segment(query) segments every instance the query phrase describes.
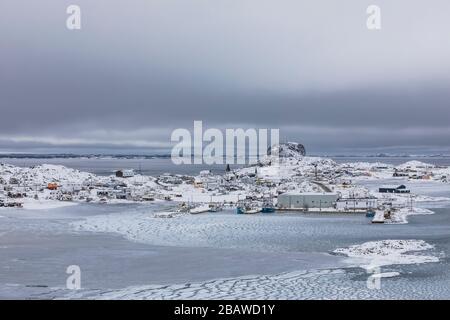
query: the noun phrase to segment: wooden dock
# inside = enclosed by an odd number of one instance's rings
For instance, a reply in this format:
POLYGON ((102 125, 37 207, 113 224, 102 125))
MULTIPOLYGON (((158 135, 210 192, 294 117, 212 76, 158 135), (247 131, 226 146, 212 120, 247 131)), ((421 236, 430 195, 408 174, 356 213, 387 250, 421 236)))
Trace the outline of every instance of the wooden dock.
POLYGON ((374 218, 372 219, 372 223, 383 223, 385 222, 384 211, 376 211, 374 218))
POLYGON ((346 210, 348 211, 337 210, 321 209, 313 210, 311 209, 307 210, 299 208, 276 208, 276 212, 295 212, 307 214, 336 214, 366 214, 367 210, 346 210))

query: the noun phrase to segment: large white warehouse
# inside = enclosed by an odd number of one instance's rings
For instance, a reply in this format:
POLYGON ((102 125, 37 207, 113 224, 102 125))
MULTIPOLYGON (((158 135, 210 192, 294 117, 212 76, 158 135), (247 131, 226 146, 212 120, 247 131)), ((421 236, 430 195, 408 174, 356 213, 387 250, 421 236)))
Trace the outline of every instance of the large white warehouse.
POLYGON ((285 193, 278 196, 278 207, 281 209, 297 209, 320 208, 330 208, 334 207, 338 198, 338 193, 285 193))

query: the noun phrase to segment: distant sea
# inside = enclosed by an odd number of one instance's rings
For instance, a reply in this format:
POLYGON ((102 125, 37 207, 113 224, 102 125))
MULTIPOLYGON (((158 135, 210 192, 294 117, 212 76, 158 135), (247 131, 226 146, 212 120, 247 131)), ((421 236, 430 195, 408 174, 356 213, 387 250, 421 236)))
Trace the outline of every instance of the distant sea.
MULTIPOLYGON (((119 169, 133 169, 137 172, 146 175, 157 175, 165 173, 185 174, 188 175, 198 174, 201 170, 210 170, 215 173, 224 173, 227 165, 174 165, 169 157, 165 156, 142 157, 132 156, 109 157, 43 156, 33 155, 29 157, 25 156, 15 157, 0 155, 0 163, 5 163, 23 167, 28 167, 43 164, 49 164, 62 165, 71 168, 93 173, 99 175, 110 175, 119 169)), ((450 157, 428 156, 401 156, 397 157, 391 156, 330 156, 326 158, 332 159, 339 163, 354 162, 378 162, 396 165, 409 161, 416 160, 442 166, 450 166, 450 157)), ((240 165, 230 165, 231 170, 242 166, 240 165)))
POLYGON ((446 156, 380 156, 330 156, 330 158, 339 163, 358 162, 367 162, 371 163, 378 162, 395 165, 398 165, 410 161, 414 160, 432 164, 439 166, 450 166, 450 157, 446 156))

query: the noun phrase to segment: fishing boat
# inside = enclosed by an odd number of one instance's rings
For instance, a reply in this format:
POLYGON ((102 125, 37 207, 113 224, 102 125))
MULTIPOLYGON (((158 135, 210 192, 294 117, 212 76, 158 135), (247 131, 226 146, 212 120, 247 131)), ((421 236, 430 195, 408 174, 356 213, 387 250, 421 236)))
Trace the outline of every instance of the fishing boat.
POLYGON ((210 203, 209 206, 209 212, 218 212, 223 210, 223 208, 220 204, 216 203, 210 203))
POLYGON ((177 210, 176 208, 176 212, 185 213, 189 212, 190 208, 189 204, 188 204, 184 202, 180 204, 179 203, 177 210))
POLYGON ((198 214, 208 212, 210 211, 210 206, 206 204, 207 205, 202 205, 195 207, 190 208, 189 211, 190 214, 198 214))
POLYGON ((262 211, 262 208, 257 207, 245 206, 239 207, 237 207, 237 214, 254 214, 258 213, 262 211))
POLYGON ((372 219, 372 223, 381 224, 385 222, 385 215, 383 211, 376 211, 375 215, 374 213, 374 218, 372 219))
POLYGON ((375 211, 373 210, 368 210, 366 213, 366 217, 369 218, 373 218, 375 215, 375 211))
POLYGON ((275 212, 275 208, 270 206, 264 206, 261 211, 263 213, 271 213, 275 212))

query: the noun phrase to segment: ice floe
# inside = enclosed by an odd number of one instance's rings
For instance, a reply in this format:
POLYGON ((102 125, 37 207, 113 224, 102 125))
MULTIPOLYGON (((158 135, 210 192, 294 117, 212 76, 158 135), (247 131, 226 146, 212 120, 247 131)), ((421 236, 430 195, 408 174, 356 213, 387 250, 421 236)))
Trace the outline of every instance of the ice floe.
POLYGON ((437 256, 428 254, 427 255, 422 252, 434 249, 434 246, 422 240, 382 240, 380 241, 372 241, 357 245, 353 245, 346 248, 341 248, 334 250, 334 253, 345 255, 352 259, 351 261, 366 269, 370 269, 374 267, 380 267, 389 265, 416 264, 436 262, 440 261, 437 256))

